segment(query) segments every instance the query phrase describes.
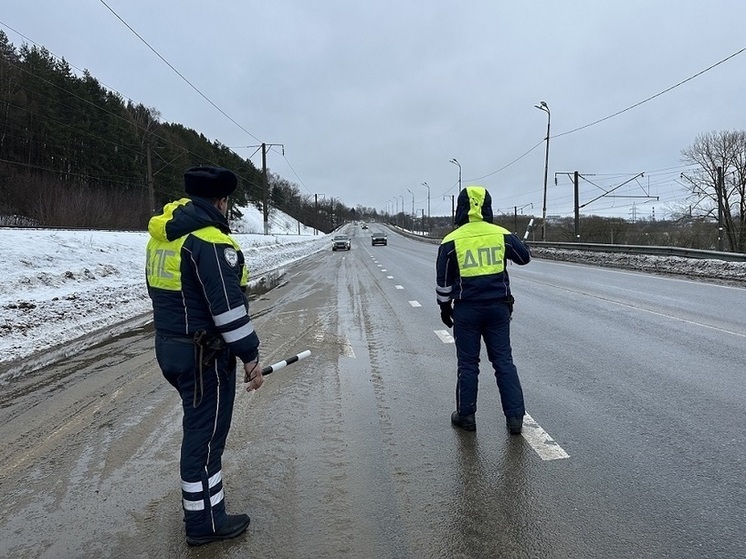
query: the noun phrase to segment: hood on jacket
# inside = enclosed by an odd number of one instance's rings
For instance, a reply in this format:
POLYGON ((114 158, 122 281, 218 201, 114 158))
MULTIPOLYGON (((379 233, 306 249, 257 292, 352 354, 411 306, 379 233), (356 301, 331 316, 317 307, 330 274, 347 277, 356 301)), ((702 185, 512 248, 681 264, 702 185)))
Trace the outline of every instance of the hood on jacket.
POLYGON ((170 242, 190 233, 208 226, 214 226, 229 235, 230 229, 227 220, 217 208, 207 200, 199 197, 184 198, 171 202, 164 207, 162 213, 152 217, 148 225, 148 231, 153 238, 166 242, 170 242))
POLYGON ((492 223, 493 219, 493 214, 491 206, 491 197, 488 191, 484 187, 478 186, 468 186, 459 193, 455 215, 455 225, 460 226, 470 222, 484 221, 492 223))

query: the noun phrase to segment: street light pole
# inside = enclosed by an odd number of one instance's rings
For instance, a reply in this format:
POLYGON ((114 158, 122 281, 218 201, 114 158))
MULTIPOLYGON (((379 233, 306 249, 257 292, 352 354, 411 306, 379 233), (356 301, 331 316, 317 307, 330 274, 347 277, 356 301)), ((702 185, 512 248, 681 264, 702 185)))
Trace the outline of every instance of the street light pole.
POLYGON ((461 180, 462 175, 462 171, 461 164, 454 158, 452 158, 449 162, 458 166, 459 170, 459 176, 458 180, 459 186, 459 192, 461 191, 462 187, 462 178, 461 180))
POLYGON ((539 105, 535 105, 536 108, 547 113, 547 125, 546 142, 545 157, 544 180, 543 198, 542 221, 541 240, 546 241, 546 215, 547 193, 548 160, 549 154, 550 127, 551 113, 545 101, 540 101, 539 105))
POLYGON ((427 198, 427 212, 428 228, 428 232, 430 232, 430 188, 426 181, 421 184, 424 185, 427 189, 428 193, 427 198))
POLYGON ((411 230, 414 231, 414 227, 415 211, 414 207, 415 203, 415 196, 413 192, 409 189, 406 190, 412 195, 412 196, 411 225, 411 230))

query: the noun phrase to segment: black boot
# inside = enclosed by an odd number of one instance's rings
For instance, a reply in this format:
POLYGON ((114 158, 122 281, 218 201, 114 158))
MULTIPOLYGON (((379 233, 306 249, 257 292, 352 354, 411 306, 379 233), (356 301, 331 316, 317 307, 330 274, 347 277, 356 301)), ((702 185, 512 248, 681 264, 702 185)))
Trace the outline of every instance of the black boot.
POLYGON ((506 425, 511 435, 520 435, 522 430, 523 417, 506 417, 506 425))
POLYGON ((250 519, 248 515, 244 514, 226 515, 226 520, 216 532, 199 536, 191 537, 187 534, 186 541, 191 546, 196 546, 205 544, 216 541, 230 539, 238 536, 246 530, 250 523, 250 519))
POLYGON ((451 416, 451 421, 452 425, 456 426, 466 431, 476 431, 475 414, 464 415, 466 416, 459 415, 458 411, 454 411, 451 416))

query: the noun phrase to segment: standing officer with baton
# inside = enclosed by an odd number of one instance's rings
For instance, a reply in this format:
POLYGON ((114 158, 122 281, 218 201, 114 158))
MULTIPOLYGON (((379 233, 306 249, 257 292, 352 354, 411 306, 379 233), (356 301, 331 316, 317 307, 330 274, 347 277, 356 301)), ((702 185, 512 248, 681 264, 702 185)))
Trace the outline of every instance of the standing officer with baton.
POLYGON ((485 188, 478 186, 468 186, 459 193, 455 219, 458 228, 446 236, 439 247, 436 266, 436 293, 443 323, 453 328, 458 362, 456 394, 456 408, 451 417, 452 425, 468 431, 476 430, 477 395, 481 342, 484 338, 489 360, 493 366, 508 430, 512 434, 520 434, 525 410, 522 390, 516 367, 513 363, 509 328, 514 299, 511 294, 506 266, 507 259, 523 266, 530 261, 530 252, 517 236, 492 222, 491 196, 485 188))
POLYGON ((186 197, 167 204, 161 213, 150 219, 146 270, 148 291, 152 301, 156 334, 155 347, 157 360, 166 380, 180 392, 183 411, 183 434, 180 465, 182 497, 187 544, 198 545, 239 536, 247 529, 250 520, 247 514, 230 515, 226 513, 221 459, 231 423, 236 387, 236 356, 243 362, 247 391, 258 389, 264 383, 258 352, 259 340, 250 319, 246 294, 248 275, 245 259, 238 244, 231 236, 227 219, 228 199, 237 186, 237 177, 229 170, 216 167, 195 167, 186 171, 184 178, 186 197))

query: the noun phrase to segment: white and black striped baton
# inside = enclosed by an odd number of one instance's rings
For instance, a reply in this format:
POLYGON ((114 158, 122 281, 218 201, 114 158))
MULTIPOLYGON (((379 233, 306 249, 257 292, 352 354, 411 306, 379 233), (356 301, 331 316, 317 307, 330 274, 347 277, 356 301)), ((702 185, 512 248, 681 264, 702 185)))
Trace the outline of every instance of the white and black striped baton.
POLYGON ((305 350, 298 354, 268 366, 263 367, 262 372, 263 375, 267 375, 272 373, 311 355, 310 350, 305 350))
POLYGON ((523 236, 523 241, 527 240, 529 235, 533 228, 534 220, 534 218, 531 218, 528 224, 525 232, 523 236))

